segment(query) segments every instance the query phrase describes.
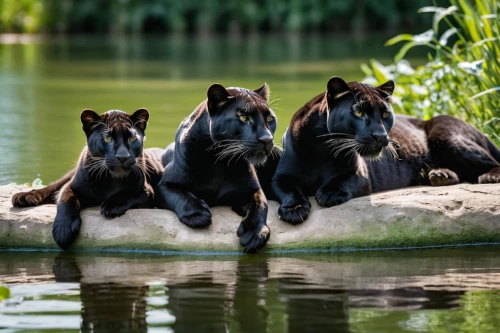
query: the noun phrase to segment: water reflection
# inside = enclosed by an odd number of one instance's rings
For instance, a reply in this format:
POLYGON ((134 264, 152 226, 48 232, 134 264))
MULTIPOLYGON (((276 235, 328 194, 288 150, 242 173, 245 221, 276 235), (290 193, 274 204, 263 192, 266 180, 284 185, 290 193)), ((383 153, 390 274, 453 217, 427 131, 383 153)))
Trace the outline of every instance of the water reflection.
POLYGON ((55 258, 53 268, 54 278, 56 282, 75 282, 80 283, 81 315, 82 320, 80 329, 84 332, 93 332, 97 333, 104 332, 147 332, 146 313, 147 304, 146 299, 149 287, 145 285, 136 286, 117 283, 94 283, 82 281, 82 274, 76 258, 66 253, 62 253, 55 258))
POLYGON ((461 332, 475 332, 468 326, 472 317, 481 318, 482 333, 499 324, 500 289, 500 248, 491 247, 483 249, 345 254, 302 255, 288 256, 193 257, 100 255, 78 255, 70 253, 45 254, 1 253, 4 265, 0 265, 0 284, 10 287, 11 297, 0 304, 0 328, 13 330, 55 328, 87 332, 145 332, 149 331, 200 332, 412 332, 422 331, 444 332, 446 328, 461 332))

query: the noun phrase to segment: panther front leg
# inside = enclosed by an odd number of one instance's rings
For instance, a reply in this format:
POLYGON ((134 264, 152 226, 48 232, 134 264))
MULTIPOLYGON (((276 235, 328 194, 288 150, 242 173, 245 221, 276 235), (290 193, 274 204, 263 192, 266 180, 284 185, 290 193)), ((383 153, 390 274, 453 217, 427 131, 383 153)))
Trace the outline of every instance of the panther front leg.
POLYGON ((371 194, 371 188, 369 178, 359 175, 356 173, 349 173, 349 174, 339 177, 334 178, 322 186, 317 190, 315 198, 319 205, 325 207, 330 207, 344 203, 356 197, 367 195, 371 194))
POLYGON ((123 215, 127 211, 132 208, 150 208, 154 207, 154 192, 150 185, 146 183, 146 186, 142 189, 133 190, 127 189, 114 194, 105 200, 101 205, 100 213, 107 218, 112 218, 123 215))
POLYGON ((164 183, 159 184, 156 189, 156 203, 159 208, 167 209, 175 212, 180 221, 184 224, 192 228, 201 228, 209 226, 211 222, 212 215, 206 202, 199 198, 189 191, 178 184, 164 183))
POLYGON ((299 181, 296 177, 284 174, 276 174, 272 181, 272 187, 274 192, 280 203, 280 206, 278 210, 279 218, 284 221, 295 225, 303 222, 308 216, 311 209, 311 205, 309 200, 298 186, 299 181))
POLYGON ((53 237, 58 246, 66 250, 76 238, 79 233, 81 224, 80 210, 82 208, 78 199, 70 185, 68 182, 61 190, 58 196, 57 205, 57 213, 52 228, 53 237))
POLYGON ((258 189, 253 195, 246 215, 243 219, 237 231, 237 235, 240 239, 240 243, 245 249, 245 253, 255 253, 266 245, 270 237, 271 232, 267 224, 267 216, 268 210, 267 201, 262 189, 258 189))

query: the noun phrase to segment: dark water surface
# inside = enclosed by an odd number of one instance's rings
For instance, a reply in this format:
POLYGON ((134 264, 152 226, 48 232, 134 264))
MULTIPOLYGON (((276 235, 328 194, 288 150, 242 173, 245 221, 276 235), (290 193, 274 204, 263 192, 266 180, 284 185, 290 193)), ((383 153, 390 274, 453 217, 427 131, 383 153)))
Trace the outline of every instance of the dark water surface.
POLYGON ((55 180, 73 167, 85 142, 79 116, 82 109, 91 108, 100 113, 113 108, 131 112, 140 107, 147 107, 151 113, 146 145, 164 147, 172 140, 179 124, 205 97, 208 86, 215 81, 227 86, 240 86, 254 89, 266 82, 271 86, 273 106, 278 115, 279 123, 276 137, 278 142, 293 113, 310 99, 325 90, 327 80, 334 74, 349 80, 360 80, 364 77, 359 66, 371 58, 389 61, 396 50, 382 47, 388 36, 354 39, 315 35, 290 35, 240 38, 170 36, 153 38, 133 37, 96 38, 71 37, 15 44, 0 44, 0 184, 13 182, 22 183, 32 182, 39 173, 45 184, 55 180))
POLYGON ((0 302, 0 332, 189 332, 357 332, 378 333, 413 332, 498 332, 500 328, 500 247, 490 247, 414 251, 310 254, 274 256, 183 256, 47 253, 24 253, 0 252, 0 296, 9 288, 10 297, 0 302))

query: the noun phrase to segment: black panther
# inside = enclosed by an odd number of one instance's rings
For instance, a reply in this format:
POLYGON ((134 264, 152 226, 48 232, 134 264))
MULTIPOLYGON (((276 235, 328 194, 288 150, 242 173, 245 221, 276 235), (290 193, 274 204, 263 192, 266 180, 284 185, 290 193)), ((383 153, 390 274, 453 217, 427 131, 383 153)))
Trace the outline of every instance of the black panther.
POLYGON ((158 206, 175 212, 181 222, 192 228, 208 227, 211 223, 212 217, 209 206, 231 206, 236 213, 244 217, 236 232, 247 253, 256 252, 266 244, 270 236, 270 230, 266 224, 268 207, 266 197, 261 187, 255 168, 260 167, 268 176, 273 173, 281 151, 273 144, 273 137, 277 124, 276 116, 268 104, 269 89, 266 84, 255 90, 240 88, 225 88, 219 84, 213 84, 208 88, 207 97, 181 124, 177 132, 175 142, 168 146, 163 157, 165 172, 156 190, 158 206))
POLYGON ((132 115, 116 110, 108 111, 100 116, 92 110, 86 109, 81 114, 81 120, 87 139, 87 146, 83 149, 76 167, 62 178, 44 188, 15 194, 12 199, 13 207, 25 207, 53 203, 57 203, 57 212, 52 230, 54 239, 59 246, 64 249, 68 248, 78 235, 81 225, 80 210, 87 207, 101 205, 101 215, 110 218, 122 215, 130 208, 145 208, 154 206, 154 189, 161 178, 164 169, 159 158, 154 153, 143 149, 145 134, 149 113, 146 109, 139 109, 132 115))
POLYGON ((443 115, 424 121, 416 118, 394 114, 391 105, 391 97, 395 85, 391 80, 376 88, 356 81, 347 83, 339 77, 332 77, 327 84, 327 91, 315 97, 296 112, 284 136, 284 152, 272 181, 272 188, 280 203, 279 215, 282 220, 294 224, 301 223, 308 217, 311 207, 308 196, 314 196, 320 206, 329 207, 343 203, 353 198, 377 192, 417 185, 449 185, 461 182, 482 183, 500 183, 500 151, 491 141, 474 127, 454 117, 443 115))

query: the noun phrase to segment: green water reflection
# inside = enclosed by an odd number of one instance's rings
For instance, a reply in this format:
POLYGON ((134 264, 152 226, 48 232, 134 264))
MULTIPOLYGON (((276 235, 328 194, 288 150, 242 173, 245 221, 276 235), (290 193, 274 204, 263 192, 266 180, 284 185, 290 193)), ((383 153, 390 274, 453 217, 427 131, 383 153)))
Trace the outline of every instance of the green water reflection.
POLYGON ((386 252, 311 254, 276 256, 182 256, 46 253, 19 253, 1 252, 0 284, 10 289, 10 297, 0 303, 0 330, 11 332, 55 332, 59 330, 71 332, 231 332, 433 332, 497 332, 500 325, 500 246, 479 248, 386 252))
POLYGON ((277 138, 281 136, 292 114, 308 100, 323 90, 329 77, 339 75, 349 80, 362 79, 359 64, 373 58, 388 59, 394 51, 382 46, 387 37, 381 36, 360 40, 320 35, 288 35, 282 36, 235 38, 173 36, 161 38, 136 38, 132 37, 96 38, 71 37, 18 44, 0 44, 0 184, 15 182, 21 183, 30 182, 40 173, 44 184, 56 179, 73 166, 85 142, 78 115, 83 108, 92 108, 100 113, 114 108, 130 112, 140 107, 147 107, 152 115, 147 133, 147 147, 157 146, 165 147, 173 138, 180 121, 186 116, 205 98, 207 87, 215 81, 228 86, 259 87, 265 80, 271 86, 273 105, 279 119, 277 138))

